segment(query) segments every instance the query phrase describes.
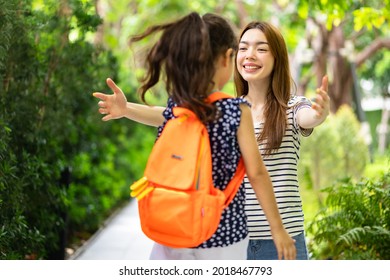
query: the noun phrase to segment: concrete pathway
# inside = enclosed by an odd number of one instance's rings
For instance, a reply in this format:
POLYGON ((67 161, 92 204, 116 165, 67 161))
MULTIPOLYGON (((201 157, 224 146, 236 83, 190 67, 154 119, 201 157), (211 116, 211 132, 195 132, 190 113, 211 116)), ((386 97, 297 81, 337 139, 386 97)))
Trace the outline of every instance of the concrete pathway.
POLYGON ((139 221, 137 201, 132 199, 129 204, 113 215, 97 233, 72 255, 70 259, 77 260, 145 260, 149 259, 149 255, 153 244, 153 242, 144 235, 141 229, 139 221))

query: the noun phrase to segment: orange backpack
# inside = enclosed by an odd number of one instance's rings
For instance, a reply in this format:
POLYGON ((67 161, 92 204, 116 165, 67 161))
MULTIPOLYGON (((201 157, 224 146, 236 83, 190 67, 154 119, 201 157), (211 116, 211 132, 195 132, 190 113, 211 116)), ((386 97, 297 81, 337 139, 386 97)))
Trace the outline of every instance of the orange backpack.
MULTIPOLYGON (((176 118, 168 120, 160 136, 153 147, 144 172, 144 177, 130 186, 131 196, 137 198, 141 225, 143 232, 151 239, 163 245, 178 248, 185 248, 196 247, 211 237, 217 229, 223 211, 234 197, 242 182, 245 172, 244 164, 241 158, 234 176, 224 191, 215 188, 212 179, 212 159, 208 132, 206 127, 191 110, 180 107, 173 107, 173 113, 176 118)), ((209 96, 207 100, 211 103, 224 98, 232 97, 219 91, 209 96)))

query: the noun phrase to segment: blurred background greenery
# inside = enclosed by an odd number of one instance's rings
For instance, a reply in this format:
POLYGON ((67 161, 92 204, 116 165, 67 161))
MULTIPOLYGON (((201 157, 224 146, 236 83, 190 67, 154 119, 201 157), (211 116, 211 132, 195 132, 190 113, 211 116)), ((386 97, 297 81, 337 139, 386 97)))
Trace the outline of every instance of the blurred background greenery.
MULTIPOLYGON (((312 259, 390 259, 389 121, 390 111, 390 0, 313 0, 226 0, 174 1, 160 0, 0 0, 0 259, 63 259, 93 234, 110 214, 129 200, 128 186, 141 175, 156 134, 155 129, 124 120, 102 122, 97 110, 97 100, 90 95, 95 91, 110 92, 104 82, 107 77, 113 78, 125 92, 129 101, 137 101, 137 79, 142 73, 138 61, 146 44, 135 50, 128 47, 128 36, 141 32, 147 25, 168 21, 192 11, 218 13, 229 19, 238 31, 251 20, 263 20, 271 22, 283 32, 289 50, 291 67, 298 90, 297 94, 311 97, 325 73, 329 75, 332 114, 309 138, 303 139, 299 172, 310 254, 312 259)), ((165 105, 164 91, 158 87, 148 102, 158 105, 165 105)), ((234 88, 231 81, 224 89, 234 95, 234 88)))

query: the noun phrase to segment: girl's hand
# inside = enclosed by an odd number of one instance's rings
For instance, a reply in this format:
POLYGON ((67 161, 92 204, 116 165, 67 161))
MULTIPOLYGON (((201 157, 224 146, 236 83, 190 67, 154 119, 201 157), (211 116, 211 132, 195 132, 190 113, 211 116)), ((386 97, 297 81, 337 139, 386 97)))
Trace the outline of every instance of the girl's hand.
POLYGON ((322 79, 322 83, 321 87, 316 89, 316 96, 313 101, 312 106, 312 107, 316 112, 316 118, 321 119, 325 119, 328 114, 329 114, 330 106, 330 99, 328 93, 328 78, 326 74, 322 79))
POLYGON ((125 116, 127 100, 124 94, 120 88, 116 85, 112 79, 107 78, 106 82, 113 92, 112 95, 105 94, 98 92, 93 92, 93 96, 101 100, 98 103, 100 113, 106 115, 101 119, 104 121, 108 121, 108 120, 121 118, 125 116))

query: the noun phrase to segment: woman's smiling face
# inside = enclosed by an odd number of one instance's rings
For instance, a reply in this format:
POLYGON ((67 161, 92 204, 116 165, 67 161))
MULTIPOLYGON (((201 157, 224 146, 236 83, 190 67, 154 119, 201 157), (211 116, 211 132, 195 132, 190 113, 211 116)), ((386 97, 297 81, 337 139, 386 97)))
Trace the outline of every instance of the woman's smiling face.
POLYGON ((274 57, 271 52, 269 45, 265 36, 263 32, 258 29, 248 29, 242 36, 239 43, 239 49, 237 55, 237 69, 241 76, 248 82, 253 82, 257 81, 261 79, 265 79, 269 78, 273 70, 274 64, 274 57))

